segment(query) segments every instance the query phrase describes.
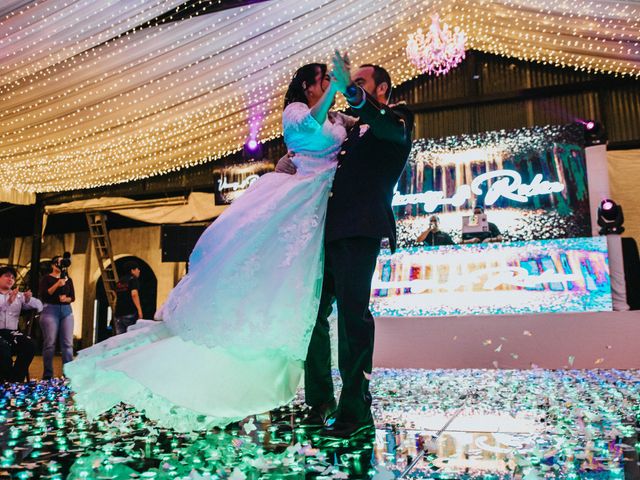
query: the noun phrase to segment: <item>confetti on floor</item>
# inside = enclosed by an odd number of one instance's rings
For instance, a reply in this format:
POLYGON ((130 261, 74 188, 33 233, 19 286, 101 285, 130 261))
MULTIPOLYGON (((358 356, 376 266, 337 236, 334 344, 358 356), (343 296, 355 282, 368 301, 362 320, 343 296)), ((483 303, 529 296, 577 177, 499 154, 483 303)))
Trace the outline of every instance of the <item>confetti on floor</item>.
POLYGON ((75 408, 70 391, 61 380, 0 385, 0 478, 93 479, 231 479, 235 480, 364 478, 378 480, 401 478, 468 479, 639 479, 640 371, 597 370, 579 371, 515 370, 404 370, 376 369, 372 380, 373 406, 377 429, 374 435, 362 436, 349 441, 330 441, 299 425, 304 413, 301 394, 291 406, 245 420, 222 431, 184 434, 160 428, 123 404, 91 423, 75 408))

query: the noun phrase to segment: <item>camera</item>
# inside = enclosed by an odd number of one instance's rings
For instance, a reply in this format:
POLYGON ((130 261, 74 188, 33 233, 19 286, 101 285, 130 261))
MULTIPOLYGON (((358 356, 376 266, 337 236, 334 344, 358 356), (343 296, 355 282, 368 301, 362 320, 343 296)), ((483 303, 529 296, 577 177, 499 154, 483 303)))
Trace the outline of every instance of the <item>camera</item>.
POLYGON ((60 274, 60 278, 68 278, 68 269, 71 264, 71 256, 70 252, 64 252, 62 257, 58 257, 56 264, 58 268, 59 268, 61 272, 60 274))

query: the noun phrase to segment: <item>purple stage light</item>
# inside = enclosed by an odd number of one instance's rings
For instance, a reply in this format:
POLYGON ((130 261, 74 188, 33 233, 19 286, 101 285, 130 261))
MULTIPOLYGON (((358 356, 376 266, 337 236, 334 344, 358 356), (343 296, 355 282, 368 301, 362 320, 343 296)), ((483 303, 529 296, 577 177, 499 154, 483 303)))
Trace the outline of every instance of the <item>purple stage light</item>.
POLYGON ((607 140, 606 132, 604 127, 601 123, 594 120, 576 120, 583 129, 584 138, 585 142, 585 147, 589 147, 597 145, 606 144, 607 140))
POLYGON ((624 218, 621 206, 611 199, 606 198, 602 200, 598 209, 598 224, 601 228, 599 231, 599 235, 619 234, 623 233, 625 229, 623 228, 624 218))
POLYGON ((256 150, 258 146, 258 144, 257 140, 253 139, 250 139, 247 143, 247 147, 251 150, 256 150))

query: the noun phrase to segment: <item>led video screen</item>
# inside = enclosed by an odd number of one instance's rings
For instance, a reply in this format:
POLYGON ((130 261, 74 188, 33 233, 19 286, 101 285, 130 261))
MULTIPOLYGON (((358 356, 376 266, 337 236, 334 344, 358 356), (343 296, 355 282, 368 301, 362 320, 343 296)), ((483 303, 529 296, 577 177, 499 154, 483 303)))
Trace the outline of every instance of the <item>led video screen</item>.
POLYGON ((586 166, 582 130, 574 125, 541 127, 450 137, 438 140, 420 139, 415 141, 406 167, 398 183, 393 201, 398 227, 398 244, 402 247, 418 246, 420 234, 428 229, 431 216, 435 214, 439 217, 440 229, 448 234, 455 243, 460 243, 463 217, 471 215, 475 206, 482 206, 489 222, 494 223, 505 241, 520 241, 591 236, 586 166))
POLYGON ((398 250, 394 255, 387 249, 382 250, 373 279, 371 309, 376 316, 429 316, 593 311, 612 310, 606 238, 592 238, 585 154, 582 129, 575 125, 538 127, 451 137, 437 140, 421 139, 415 141, 408 162, 394 193, 393 204, 398 223, 398 250))
POLYGON ((377 316, 433 316, 598 311, 610 311, 612 306, 606 238, 602 237, 580 238, 435 247, 406 247, 392 255, 387 249, 379 257, 372 284, 372 313, 377 316))

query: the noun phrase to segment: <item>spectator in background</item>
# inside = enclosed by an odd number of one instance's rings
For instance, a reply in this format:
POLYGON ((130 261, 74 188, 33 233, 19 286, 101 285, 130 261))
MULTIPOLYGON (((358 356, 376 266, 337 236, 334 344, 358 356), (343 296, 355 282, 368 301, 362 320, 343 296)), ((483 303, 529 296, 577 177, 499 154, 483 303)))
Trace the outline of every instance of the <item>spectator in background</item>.
POLYGON ((125 273, 120 279, 116 286, 116 291, 117 295, 115 317, 114 321, 116 335, 125 333, 129 326, 134 325, 138 319, 143 318, 139 294, 139 283, 140 269, 138 264, 134 261, 130 261, 125 264, 125 273))
POLYGON ((453 241, 448 233, 444 232, 439 229, 439 220, 436 215, 432 215, 429 220, 429 228, 423 232, 417 239, 417 243, 424 243, 425 246, 433 246, 454 245, 453 241))
POLYGON ((32 309, 41 311, 43 307, 41 302, 28 290, 22 293, 13 288, 16 280, 16 271, 11 267, 0 267, 0 381, 22 382, 26 377, 35 352, 35 347, 31 338, 21 333, 18 329, 19 318, 22 311, 32 309), (11 357, 16 356, 15 363, 11 357))
MULTIPOLYGON (((501 233, 497 226, 493 222, 488 222, 489 230, 485 232, 463 233, 462 236, 462 244, 479 243, 502 242, 503 238, 501 233)), ((482 215, 484 212, 484 207, 476 205, 473 210, 474 215, 482 215)))
POLYGON ((71 304, 75 299, 75 292, 72 279, 68 276, 66 268, 61 266, 60 262, 63 257, 57 256, 51 260, 52 272, 41 279, 39 289, 39 296, 44 305, 40 320, 40 325, 43 336, 43 364, 44 368, 43 379, 47 380, 53 378, 53 359, 55 351, 56 340, 59 336, 63 364, 73 360, 73 329, 74 319, 71 304))

